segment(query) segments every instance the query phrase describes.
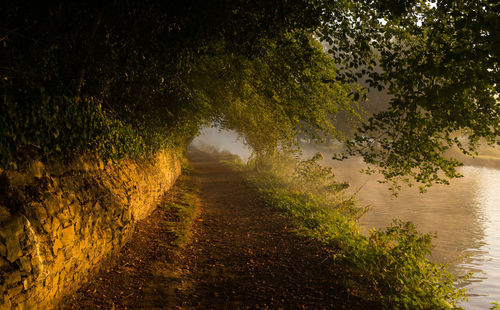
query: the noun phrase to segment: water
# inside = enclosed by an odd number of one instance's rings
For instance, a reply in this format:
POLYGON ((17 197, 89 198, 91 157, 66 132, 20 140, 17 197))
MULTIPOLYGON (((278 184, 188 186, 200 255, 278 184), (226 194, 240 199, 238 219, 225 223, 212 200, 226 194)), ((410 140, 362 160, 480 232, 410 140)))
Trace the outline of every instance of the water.
POLYGON ((341 162, 328 160, 324 163, 333 166, 337 179, 348 181, 351 185, 351 191, 359 190, 358 196, 363 204, 372 206, 360 221, 360 225, 365 232, 373 227, 380 228, 388 226, 394 218, 414 222, 420 231, 437 234, 433 241, 433 261, 449 264, 451 272, 461 274, 473 270, 474 274, 465 286, 469 295, 469 302, 461 305, 467 309, 489 309, 492 301, 500 301, 500 169, 466 166, 459 169, 464 178, 453 180, 451 186, 439 185, 432 187, 426 194, 420 194, 417 188, 404 189, 397 197, 393 197, 385 185, 377 182, 377 177, 360 174, 359 170, 364 165, 360 157, 341 162), (470 258, 466 259, 467 254, 470 258))

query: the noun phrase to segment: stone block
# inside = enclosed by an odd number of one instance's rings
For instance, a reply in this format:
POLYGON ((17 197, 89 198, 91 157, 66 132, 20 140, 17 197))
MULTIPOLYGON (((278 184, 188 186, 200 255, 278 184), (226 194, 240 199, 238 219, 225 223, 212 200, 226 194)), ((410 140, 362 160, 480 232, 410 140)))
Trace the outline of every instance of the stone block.
POLYGON ((30 273, 32 269, 31 261, 30 257, 26 256, 22 256, 21 258, 20 256, 19 262, 20 266, 20 270, 25 272, 30 273))
POLYGON ((40 255, 40 256, 35 253, 31 258, 32 273, 37 279, 41 277, 45 278, 47 276, 46 272, 48 271, 47 268, 47 262, 52 261, 53 261, 54 257, 54 255, 49 251, 43 251, 40 255))
POLYGON ((78 199, 76 195, 73 191, 69 191, 71 192, 65 193, 67 194, 67 198, 70 204, 71 203, 78 203, 78 199))
POLYGON ((56 256, 54 262, 54 267, 52 267, 56 270, 61 269, 63 266, 65 261, 65 257, 63 253, 58 253, 60 254, 56 256))
POLYGON ((53 286, 57 286, 59 283, 60 278, 60 274, 58 273, 56 273, 52 280, 52 284, 53 286))
POLYGON ((61 236, 61 241, 64 246, 71 244, 74 241, 75 235, 74 227, 72 225, 62 229, 61 236))
POLYGON ((58 176, 63 175, 65 171, 65 167, 62 162, 52 162, 50 166, 50 174, 58 176))
POLYGON ((67 260, 64 266, 64 270, 67 270, 68 272, 67 276, 72 277, 70 276, 74 273, 75 267, 75 263, 74 265, 73 260, 67 260))
POLYGON ((53 243, 53 247, 52 248, 54 255, 57 255, 58 251, 63 247, 63 245, 59 238, 56 238, 53 243))
POLYGON ((6 244, 7 253, 7 257, 6 257, 8 261, 13 262, 18 259, 22 255, 22 251, 18 239, 14 237, 14 238, 7 239, 6 244))
MULTIPOLYGON (((30 310, 34 308, 32 305, 33 303, 27 300, 25 296, 19 296, 16 300, 16 306, 15 308, 19 310, 30 310)), ((27 293, 25 292, 24 292, 23 295, 27 293)))
POLYGON ((75 234, 76 233, 80 232, 81 228, 81 218, 79 217, 75 217, 73 221, 75 230, 75 234))
POLYGON ((32 284, 32 277, 28 277, 24 279, 23 278, 23 282, 22 280, 24 290, 27 291, 30 287, 31 282, 32 284))
POLYGON ((47 218, 46 220, 42 222, 42 226, 44 230, 44 231, 48 233, 52 231, 51 228, 52 230, 52 223, 50 218, 47 218))
POLYGON ((41 222, 45 221, 47 218, 47 212, 44 206, 40 203, 36 202, 33 202, 29 204, 28 209, 35 219, 41 222))
POLYGON ((6 244, 4 244, 0 242, 0 257, 6 257, 7 249, 5 245, 6 244))
POLYGON ((57 233, 61 225, 60 220, 59 222, 58 218, 55 217, 52 219, 51 232, 53 236, 57 236, 57 233))
POLYGON ((13 306, 10 300, 8 295, 6 294, 5 293, 3 301, 1 298, 0 301, 0 306, 4 307, 1 309, 13 309, 13 306))
POLYGON ((58 213, 59 211, 63 206, 63 204, 59 198, 54 195, 51 195, 45 199, 43 203, 45 206, 47 210, 50 215, 54 215, 58 213))
POLYGON ((81 259, 78 262, 77 270, 81 273, 86 273, 91 267, 91 262, 86 258, 82 255, 81 259))
POLYGON ((21 284, 9 289, 8 290, 7 294, 12 297, 19 295, 23 290, 23 285, 21 284))
MULTIPOLYGON (((47 294, 48 291, 53 291, 53 289, 58 287, 60 282, 60 276, 59 272, 58 272, 51 275, 45 279, 44 284, 43 290, 42 292, 43 294, 47 294)), ((61 285, 63 284, 62 282, 61 285)))
MULTIPOLYGON (((0 257, 0 268, 9 264, 9 262, 1 256, 0 257)), ((0 287, 0 292, 1 290, 1 285, 0 287)))
POLYGON ((77 211, 79 207, 77 204, 73 203, 69 200, 68 201, 69 204, 68 209, 69 211, 71 216, 74 217, 76 216, 77 211))
POLYGON ((57 215, 57 216, 60 221, 64 226, 68 226, 73 218, 68 208, 65 208, 61 210, 60 211, 57 215))
POLYGON ((20 236, 24 231, 24 224, 22 218, 18 216, 11 216, 1 223, 0 224, 0 236, 4 238, 5 239, 16 238, 20 236))
POLYGON ((90 172, 88 171, 92 170, 92 168, 90 164, 86 162, 82 162, 82 169, 87 172, 90 172))
POLYGON ((44 175, 45 171, 45 166, 42 162, 38 161, 33 161, 30 165, 29 169, 29 173, 32 178, 40 178, 44 175))
POLYGON ((57 296, 58 290, 58 286, 53 286, 49 289, 48 290, 47 294, 48 300, 52 300, 55 299, 56 294, 57 296))
POLYGON ((105 169, 105 165, 103 161, 100 159, 98 159, 97 164, 97 166, 99 170, 103 170, 105 169))
POLYGON ((15 271, 8 273, 6 276, 5 282, 7 286, 12 286, 17 283, 20 282, 21 282, 21 273, 19 270, 15 270, 15 271))
POLYGON ((7 219, 12 216, 12 215, 6 207, 0 205, 0 223, 4 222, 7 219))
MULTIPOLYGON (((81 259, 82 254, 80 246, 75 245, 71 247, 70 255, 78 261, 80 259, 81 259)), ((81 240, 80 242, 82 242, 81 240)))
POLYGON ((81 235, 85 238, 89 238, 90 236, 90 223, 87 222, 83 227, 81 230, 81 235))
POLYGON ((52 188, 54 188, 54 189, 59 187, 60 183, 59 185, 59 182, 58 178, 54 177, 51 177, 49 178, 52 188))
POLYGON ((10 171, 8 175, 9 182, 12 188, 21 188, 28 183, 29 183, 29 180, 27 175, 16 171, 10 171))

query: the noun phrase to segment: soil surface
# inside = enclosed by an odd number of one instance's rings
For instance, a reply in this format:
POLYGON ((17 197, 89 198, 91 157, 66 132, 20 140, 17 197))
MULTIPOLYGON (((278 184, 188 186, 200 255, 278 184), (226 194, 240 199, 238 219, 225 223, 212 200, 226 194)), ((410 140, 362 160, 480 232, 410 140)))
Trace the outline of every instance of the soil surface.
POLYGON ((171 246, 177 242, 166 224, 178 215, 170 209, 160 207, 147 219, 139 224, 132 240, 123 250, 112 267, 104 269, 89 283, 63 302, 63 308, 70 309, 305 309, 358 309, 369 308, 364 302, 348 294, 343 285, 344 273, 332 264, 332 252, 313 240, 297 236, 290 227, 288 220, 263 203, 252 189, 248 188, 239 175, 210 155, 192 150, 189 155, 192 168, 189 178, 183 177, 167 196, 175 198, 175 191, 186 182, 195 182, 199 189, 200 208, 199 215, 193 223, 191 238, 183 247, 176 250, 171 246))

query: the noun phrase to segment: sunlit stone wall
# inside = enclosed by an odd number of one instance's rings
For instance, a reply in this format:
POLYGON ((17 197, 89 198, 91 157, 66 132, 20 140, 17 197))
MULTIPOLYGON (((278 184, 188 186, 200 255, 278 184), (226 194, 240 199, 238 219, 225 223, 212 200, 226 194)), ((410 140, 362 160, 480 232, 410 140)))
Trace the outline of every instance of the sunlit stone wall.
POLYGON ((164 192, 172 186, 180 172, 180 162, 174 155, 164 152, 147 161, 125 160, 118 164, 106 164, 95 158, 85 157, 66 167, 56 165, 46 166, 39 162, 33 162, 16 172, 0 171, 0 309, 42 309, 54 307, 62 296, 75 290, 94 272, 98 270, 103 261, 122 247, 130 237, 135 223, 150 214, 157 205, 164 192))

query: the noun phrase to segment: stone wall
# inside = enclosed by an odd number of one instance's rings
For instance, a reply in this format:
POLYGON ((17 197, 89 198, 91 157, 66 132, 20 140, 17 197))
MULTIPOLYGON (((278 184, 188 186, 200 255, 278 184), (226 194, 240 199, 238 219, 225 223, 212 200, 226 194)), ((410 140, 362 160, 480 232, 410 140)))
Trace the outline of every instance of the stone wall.
POLYGON ((173 155, 166 152, 157 155, 154 159, 140 162, 128 160, 117 164, 104 164, 101 160, 84 157, 65 168, 56 164, 48 166, 36 161, 17 171, 0 171, 0 309, 38 309, 53 308, 62 296, 74 291, 85 281, 90 273, 98 270, 104 259, 119 250, 131 236, 135 222, 147 216, 155 207, 166 190, 172 186, 180 172, 180 161, 173 155))

